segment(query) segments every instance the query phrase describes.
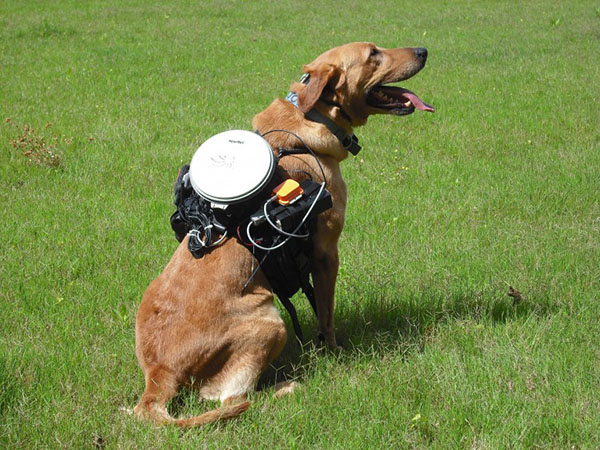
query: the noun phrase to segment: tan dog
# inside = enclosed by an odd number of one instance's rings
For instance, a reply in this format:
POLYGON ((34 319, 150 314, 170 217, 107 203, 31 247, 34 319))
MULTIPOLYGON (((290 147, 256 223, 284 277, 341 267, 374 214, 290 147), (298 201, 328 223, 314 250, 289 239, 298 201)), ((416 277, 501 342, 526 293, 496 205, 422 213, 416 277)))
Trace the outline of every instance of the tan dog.
MULTIPOLYGON (((146 389, 135 411, 136 415, 162 423, 173 423, 180 426, 192 426, 237 416, 251 406, 246 400, 247 393, 253 390, 261 374, 281 351, 286 341, 286 328, 273 303, 273 296, 267 279, 259 272, 242 295, 241 289, 252 271, 252 262, 248 251, 236 239, 229 239, 197 260, 189 252, 185 238, 164 270, 148 287, 138 311, 136 327, 136 352, 146 380, 146 389), (166 404, 183 384, 196 386, 201 398, 220 400, 223 407, 192 418, 174 419, 167 413, 166 404)), ((344 223, 347 194, 338 164, 348 156, 348 150, 325 124, 308 119, 304 114, 314 109, 330 120, 349 137, 354 127, 365 124, 370 114, 410 114, 416 109, 433 111, 410 91, 382 85, 410 78, 424 67, 427 55, 425 48, 384 49, 369 43, 352 43, 329 50, 303 69, 310 76, 307 82, 292 84, 292 91, 297 94, 297 106, 279 98, 253 119, 254 129, 261 133, 276 129, 285 129, 298 135, 317 154, 326 176, 327 186, 333 200, 333 207, 318 217, 311 272, 315 290, 319 336, 331 348, 337 348, 334 330, 334 292, 339 263, 337 245, 344 223)), ((319 182, 323 176, 313 156, 301 154, 281 158, 280 165, 291 178, 301 179, 307 171, 319 182)), ((278 132, 265 136, 273 148, 302 147, 301 143, 290 134, 278 132)))

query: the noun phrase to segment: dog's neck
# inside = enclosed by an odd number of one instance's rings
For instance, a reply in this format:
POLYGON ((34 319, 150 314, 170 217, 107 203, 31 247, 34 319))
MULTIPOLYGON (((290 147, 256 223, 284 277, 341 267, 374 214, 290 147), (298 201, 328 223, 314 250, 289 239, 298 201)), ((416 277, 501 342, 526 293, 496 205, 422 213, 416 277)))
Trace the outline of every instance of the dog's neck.
MULTIPOLYGON (((313 122, 321 124, 327 128, 329 132, 337 138, 344 149, 355 155, 362 149, 358 142, 358 138, 353 134, 351 117, 345 112, 340 104, 332 100, 322 97, 317 102, 314 108, 304 114, 306 119, 313 122)), ((285 99, 297 108, 299 108, 297 91, 305 88, 304 83, 300 82, 295 85, 285 99)))
MULTIPOLYGON (((348 150, 344 148, 339 139, 323 124, 309 120, 305 117, 304 113, 288 101, 278 97, 264 110, 255 116, 252 123, 253 129, 262 134, 272 130, 286 130, 297 135, 319 156, 331 158, 340 162, 348 157, 348 150)), ((269 134, 266 138, 273 148, 287 148, 302 147, 302 143, 292 135, 283 132, 269 134)), ((323 115, 327 112, 323 110, 323 115)))
POLYGON ((329 113, 334 121, 344 127, 349 134, 352 134, 353 122, 351 116, 344 110, 342 105, 332 99, 329 99, 323 96, 319 99, 318 103, 322 103, 326 105, 331 108, 329 113))

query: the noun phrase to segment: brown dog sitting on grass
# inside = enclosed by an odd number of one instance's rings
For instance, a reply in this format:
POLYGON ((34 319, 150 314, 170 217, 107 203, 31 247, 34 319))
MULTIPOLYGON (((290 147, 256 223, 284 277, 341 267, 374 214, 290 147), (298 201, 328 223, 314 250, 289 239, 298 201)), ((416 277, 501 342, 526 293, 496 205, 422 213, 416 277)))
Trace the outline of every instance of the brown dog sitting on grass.
MULTIPOLYGON (((197 260, 187 249, 187 237, 181 244, 164 270, 147 288, 138 312, 136 326, 136 353, 145 376, 146 389, 135 411, 136 416, 181 426, 194 426, 237 416, 251 405, 245 398, 255 387, 260 375, 281 351, 286 341, 286 328, 274 304, 269 283, 260 270, 242 294, 240 288, 250 276, 253 265, 247 249, 234 238, 229 238, 197 260), (201 398, 221 401, 221 408, 191 418, 173 419, 165 406, 183 385, 192 385, 192 380, 201 398)), ((262 134, 275 129, 288 130, 301 138, 316 154, 323 168, 334 206, 318 216, 311 267, 315 293, 319 337, 332 349, 337 347, 334 331, 334 295, 339 263, 338 242, 344 223, 347 194, 339 163, 360 149, 353 139, 353 128, 365 124, 370 114, 408 115, 416 109, 434 111, 413 93, 402 88, 383 85, 411 78, 424 67, 428 55, 425 48, 385 49, 370 43, 352 43, 329 50, 302 69, 308 75, 290 88, 295 95, 289 100, 277 99, 253 119, 253 128, 262 134)), ((308 175, 321 182, 322 172, 314 158, 306 153, 284 157, 279 164, 290 178, 300 180, 308 175)), ((287 133, 271 133, 265 137, 274 149, 303 147, 296 137, 287 133)), ((289 384, 281 390, 291 390, 289 384)))

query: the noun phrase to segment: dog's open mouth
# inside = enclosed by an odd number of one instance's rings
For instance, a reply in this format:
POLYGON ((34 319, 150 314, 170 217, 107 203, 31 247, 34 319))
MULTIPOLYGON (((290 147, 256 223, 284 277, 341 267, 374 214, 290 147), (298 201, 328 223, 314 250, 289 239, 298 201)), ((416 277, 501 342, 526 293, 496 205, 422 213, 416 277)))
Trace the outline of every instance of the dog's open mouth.
POLYGON ((367 93, 367 104, 372 107, 385 110, 391 114, 398 115, 404 115, 411 114, 416 109, 431 112, 435 111, 434 107, 425 103, 415 94, 411 91, 400 87, 386 86, 375 86, 367 93))

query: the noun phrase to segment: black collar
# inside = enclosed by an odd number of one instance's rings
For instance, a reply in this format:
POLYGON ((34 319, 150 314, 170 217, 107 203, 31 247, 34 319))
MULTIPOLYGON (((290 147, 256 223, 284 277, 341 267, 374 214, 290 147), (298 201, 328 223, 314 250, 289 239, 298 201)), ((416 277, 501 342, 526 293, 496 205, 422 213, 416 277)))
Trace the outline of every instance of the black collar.
MULTIPOLYGON (((339 126, 333 121, 319 112, 315 109, 313 109, 304 114, 306 118, 312 121, 320 123, 326 126, 331 133, 335 135, 345 149, 356 156, 361 149, 361 147, 358 143, 358 138, 353 134, 347 134, 344 129, 339 126)), ((296 107, 298 107, 298 95, 294 92, 290 92, 285 98, 296 107)), ((339 104, 320 99, 329 105, 339 107, 345 118, 351 122, 349 115, 344 111, 339 104)), ((307 84, 310 77, 310 74, 304 74, 300 80, 300 83, 307 84)))
POLYGON ((349 122, 350 126, 352 123, 352 119, 348 113, 342 108, 342 105, 336 102, 328 100, 324 98, 320 98, 319 100, 330 106, 336 107, 339 108, 341 114, 344 118, 345 120, 349 122))

